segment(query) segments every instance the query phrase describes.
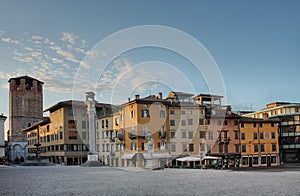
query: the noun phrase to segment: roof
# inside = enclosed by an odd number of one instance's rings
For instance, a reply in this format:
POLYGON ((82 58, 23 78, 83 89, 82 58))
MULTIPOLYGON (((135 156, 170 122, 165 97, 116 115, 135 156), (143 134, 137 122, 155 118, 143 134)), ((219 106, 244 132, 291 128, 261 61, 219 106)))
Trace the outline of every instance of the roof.
POLYGON ((25 75, 26 76, 22 76, 14 78, 11 78, 7 81, 10 82, 11 80, 20 79, 30 79, 35 80, 39 82, 44 84, 45 83, 35 78, 33 78, 29 76, 25 75))
POLYGON ((201 94, 202 93, 195 95, 194 98, 197 97, 213 97, 218 98, 222 98, 224 97, 220 95, 206 94, 203 93, 201 94))
POLYGON ((21 130, 21 132, 28 132, 38 128, 40 126, 46 125, 50 123, 50 118, 48 117, 44 117, 43 120, 40 121, 27 128, 21 130))
MULTIPOLYGON (((251 116, 251 115, 263 113, 277 109, 284 108, 293 107, 298 106, 296 107, 300 107, 300 103, 289 103, 289 104, 286 102, 274 102, 277 103, 287 103, 285 104, 274 107, 262 109, 258 111, 251 113, 244 114, 243 116, 251 116)), ((277 116, 278 114, 274 115, 270 115, 273 116, 277 116)), ((292 114, 294 114, 293 112, 292 114)))
POLYGON ((159 99, 157 96, 153 95, 149 95, 149 96, 142 98, 132 100, 119 105, 118 107, 122 108, 123 107, 129 105, 133 103, 144 104, 150 104, 155 102, 159 102, 163 104, 167 104, 169 103, 168 101, 163 99, 159 99))
MULTIPOLYGON (((64 107, 72 107, 74 106, 85 107, 86 105, 84 101, 70 100, 66 101, 63 101, 56 104, 45 110, 44 111, 44 112, 49 111, 54 111, 64 107)), ((97 101, 96 105, 96 109, 98 106, 98 108, 103 107, 111 107, 114 105, 103 103, 98 103, 97 101)))
POLYGON ((182 92, 178 92, 172 91, 174 92, 171 92, 168 94, 173 93, 177 96, 182 97, 190 97, 194 95, 194 94, 182 92))
POLYGON ((265 119, 267 120, 260 118, 256 118, 242 117, 240 120, 241 123, 258 123, 269 122, 276 123, 274 122, 279 122, 278 120, 272 119, 265 119))

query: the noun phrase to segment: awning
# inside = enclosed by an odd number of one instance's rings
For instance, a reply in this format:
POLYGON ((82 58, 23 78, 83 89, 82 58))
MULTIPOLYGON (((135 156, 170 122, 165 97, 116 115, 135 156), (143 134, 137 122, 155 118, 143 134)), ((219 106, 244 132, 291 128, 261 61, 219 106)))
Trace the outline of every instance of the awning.
POLYGON ((205 160, 220 160, 223 158, 219 157, 209 156, 205 156, 204 155, 203 160, 207 159, 205 160))
POLYGON ((124 154, 121 158, 122 159, 132 159, 135 154, 136 153, 132 154, 134 153, 128 153, 124 154))
POLYGON ((177 158, 176 161, 187 162, 201 161, 201 158, 199 157, 195 157, 189 156, 187 157, 177 158))
POLYGON ((166 153, 153 153, 152 156, 150 154, 144 153, 143 154, 144 158, 147 159, 152 159, 167 158, 172 158, 172 156, 170 154, 166 153))

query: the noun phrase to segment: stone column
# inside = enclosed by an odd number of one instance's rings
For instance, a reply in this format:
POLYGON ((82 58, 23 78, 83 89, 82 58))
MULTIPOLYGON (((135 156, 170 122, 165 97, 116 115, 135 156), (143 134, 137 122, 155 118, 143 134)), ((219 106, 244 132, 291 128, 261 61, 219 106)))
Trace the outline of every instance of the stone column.
POLYGON ((96 147, 95 134, 95 129, 96 115, 96 111, 95 106, 96 102, 94 98, 94 95, 96 95, 92 92, 86 93, 87 95, 86 103, 87 107, 87 112, 89 119, 89 151, 93 154, 95 154, 96 150, 95 145, 96 147))
POLYGON ((88 155, 88 161, 98 161, 98 156, 96 152, 96 135, 95 137, 96 129, 96 108, 95 106, 96 102, 94 96, 95 98, 95 94, 92 92, 87 92, 86 100, 85 102, 87 106, 87 112, 89 119, 89 147, 90 155, 88 155))
POLYGON ((7 117, 2 114, 0 116, 0 158, 4 157, 5 155, 5 149, 4 134, 4 123, 7 117))

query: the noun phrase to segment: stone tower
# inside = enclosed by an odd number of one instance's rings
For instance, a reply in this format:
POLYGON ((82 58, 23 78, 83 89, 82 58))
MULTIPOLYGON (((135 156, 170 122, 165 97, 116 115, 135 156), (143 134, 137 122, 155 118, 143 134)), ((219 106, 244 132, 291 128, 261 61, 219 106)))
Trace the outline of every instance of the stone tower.
POLYGON ((12 78, 8 81, 10 85, 9 92, 9 99, 10 103, 9 107, 10 113, 9 118, 10 122, 10 132, 9 139, 11 150, 11 158, 12 162, 16 158, 21 158, 25 159, 26 153, 26 142, 27 144, 26 134, 22 133, 21 130, 32 125, 37 122, 43 119, 43 85, 44 83, 36 79, 32 78, 28 76, 21 76, 23 77, 12 78))

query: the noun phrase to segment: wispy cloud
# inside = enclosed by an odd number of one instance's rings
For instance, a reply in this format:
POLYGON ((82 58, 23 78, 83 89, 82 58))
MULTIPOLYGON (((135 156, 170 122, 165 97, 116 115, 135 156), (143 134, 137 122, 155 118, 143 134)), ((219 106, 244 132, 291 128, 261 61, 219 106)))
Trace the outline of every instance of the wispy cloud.
POLYGON ((77 36, 72 33, 67 32, 63 32, 61 39, 63 41, 67 41, 72 44, 74 45, 75 44, 75 40, 80 36, 77 36))
MULTIPOLYGON (((5 44, 1 45, 0 46, 7 54, 6 56, 12 58, 8 61, 15 61, 15 65, 13 67, 9 66, 1 66, 0 79, 6 79, 27 74, 33 77, 35 77, 45 82, 45 89, 50 91, 59 92, 71 92, 75 75, 79 66, 89 70, 89 65, 81 62, 87 52, 88 43, 75 34, 67 32, 63 32, 61 38, 57 39, 53 39, 42 35, 31 35, 27 32, 23 32, 23 36, 19 36, 20 40, 15 38, 5 31, 1 31, 1 37, 0 41, 5 44)), ((6 86, 0 84, 0 88, 6 86)))
POLYGON ((3 36, 2 40, 3 42, 10 43, 18 45, 22 44, 21 43, 20 41, 12 39, 7 37, 5 39, 3 36))

